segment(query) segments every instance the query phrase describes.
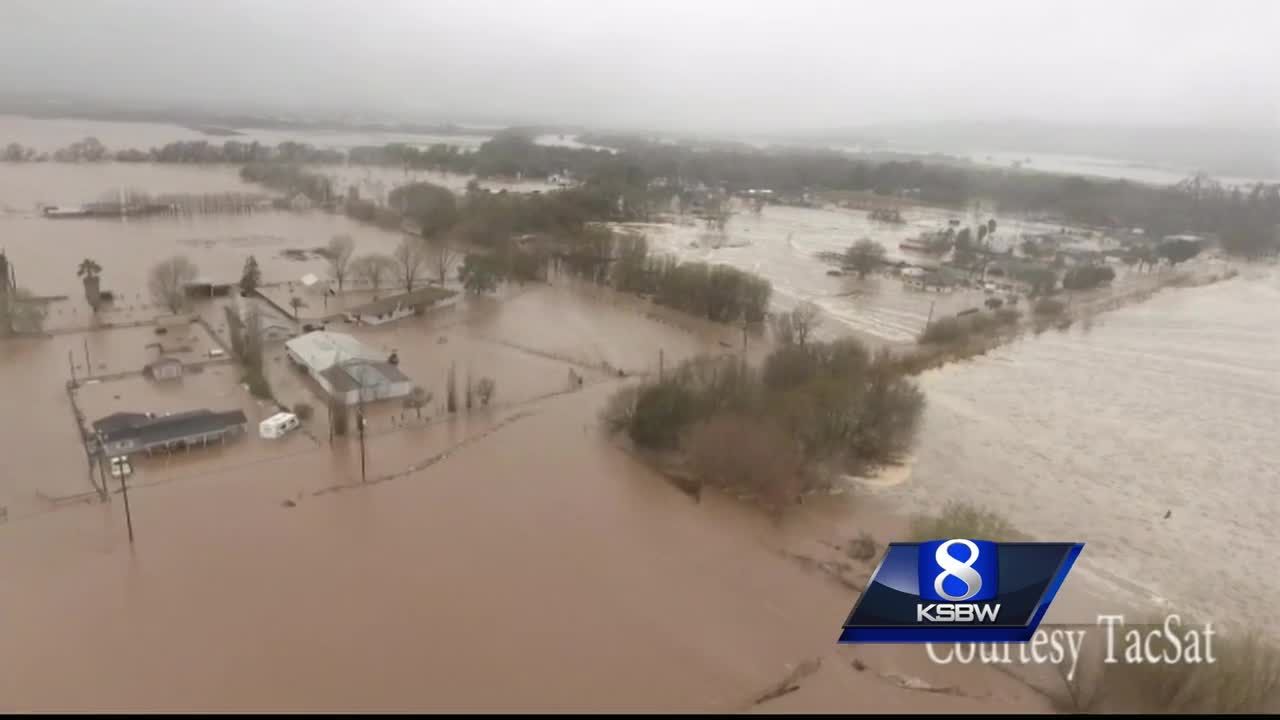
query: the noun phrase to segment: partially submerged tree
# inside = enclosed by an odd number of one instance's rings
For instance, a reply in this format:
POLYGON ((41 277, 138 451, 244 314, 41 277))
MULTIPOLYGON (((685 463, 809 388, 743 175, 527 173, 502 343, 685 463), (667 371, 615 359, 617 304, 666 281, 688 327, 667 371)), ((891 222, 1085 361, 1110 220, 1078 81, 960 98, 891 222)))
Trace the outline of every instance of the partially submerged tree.
POLYGON ((446 397, 447 411, 454 414, 457 410, 456 372, 455 365, 451 363, 447 376, 446 387, 446 397))
POLYGON ((446 284, 449 272, 457 262, 458 254, 444 239, 428 241, 427 247, 428 261, 430 268, 434 270, 437 281, 442 287, 446 284))
POLYGON ((459 272, 459 278, 468 292, 475 294, 494 292, 497 288, 500 273, 496 261, 490 256, 473 253, 467 255, 459 272))
POLYGON ((148 285, 151 294, 156 303, 166 308, 173 313, 179 313, 187 304, 187 286, 197 278, 198 272, 197 266, 184 256, 175 256, 154 265, 150 271, 148 285))
POLYGON ((240 283, 240 287, 243 295, 248 296, 252 295, 261 284, 261 273, 255 257, 251 255, 247 258, 244 266, 240 283))
POLYGON ((386 283, 392 279, 396 270, 396 263, 392 258, 379 254, 368 254, 356 258, 352 261, 350 270, 353 277, 369 287, 373 291, 374 299, 377 299, 378 292, 386 283))
POLYGON ((476 384, 476 393, 482 406, 488 406, 496 391, 496 383, 492 378, 486 377, 482 377, 476 384))
POLYGON ((396 263, 399 280, 403 283, 404 292, 411 292, 426 260, 426 250, 424 241, 420 238, 405 235, 393 252, 392 256, 396 263))
POLYGON ((8 297, 0 297, 0 336, 11 333, 39 333, 43 331, 47 312, 45 304, 37 300, 31 292, 22 288, 14 288, 8 297))
POLYGON ((344 291, 345 281, 348 276, 354 250, 354 241, 349 235, 337 235, 330 240, 327 246, 325 256, 329 265, 330 273, 338 285, 339 292, 344 291))
POLYGON ((864 277, 882 263, 886 253, 884 246, 868 238, 864 238, 850 247, 846 254, 846 263, 857 272, 859 277, 864 277))
POLYGON ((410 394, 404 399, 404 408, 415 410, 418 418, 421 419, 423 408, 430 404, 433 398, 432 394, 421 386, 415 385, 412 389, 410 394))
POLYGON ((103 268, 93 259, 86 258, 78 265, 77 276, 81 278, 84 286, 86 301, 94 312, 98 310, 101 303, 100 282, 100 275, 103 268))
POLYGON ((306 307, 306 303, 301 297, 294 296, 289 299, 289 304, 293 312, 295 321, 299 319, 299 310, 304 307, 306 307))

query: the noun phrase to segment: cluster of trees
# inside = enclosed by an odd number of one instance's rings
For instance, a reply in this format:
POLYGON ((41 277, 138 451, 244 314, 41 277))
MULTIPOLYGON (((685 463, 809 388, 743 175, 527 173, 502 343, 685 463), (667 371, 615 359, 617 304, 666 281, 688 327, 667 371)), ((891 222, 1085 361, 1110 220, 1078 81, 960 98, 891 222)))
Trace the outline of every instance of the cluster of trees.
POLYGON ((1085 290, 1097 288, 1111 283, 1115 277, 1115 272, 1111 267, 1104 265, 1081 265, 1070 269, 1063 275, 1062 282, 1063 288, 1069 290, 1085 290))
POLYGON ((856 472, 896 460, 911 447, 924 405, 923 394, 898 368, 887 353, 873 356, 856 340, 846 339, 831 343, 797 342, 781 345, 758 370, 733 357, 699 357, 680 366, 667 376, 619 392, 608 404, 603 418, 610 430, 625 431, 637 446, 648 449, 682 452, 701 481, 749 492, 780 508, 799 494, 824 483, 831 473, 856 472))
POLYGON ((258 183, 270 188, 290 194, 301 193, 316 203, 324 203, 333 199, 333 185, 331 180, 323 175, 309 171, 297 164, 273 162, 257 162, 243 166, 239 174, 244 180, 258 183))
POLYGON ((955 316, 943 318, 930 323, 919 336, 919 343, 938 345, 960 343, 976 336, 987 336, 995 332, 1002 332, 1015 326, 1022 315, 1017 309, 1001 307, 1002 305, 992 307, 990 312, 977 312, 962 316, 955 316))
POLYGON ((0 162, 101 162, 111 160, 118 162, 196 163, 232 163, 239 164, 276 161, 287 163, 341 163, 347 161, 347 155, 339 150, 317 148, 308 144, 286 141, 274 147, 256 142, 227 141, 219 145, 202 140, 172 142, 160 147, 145 149, 129 148, 112 151, 94 137, 87 137, 50 153, 43 153, 19 143, 9 143, 0 155, 0 162))
POLYGON ((772 284, 761 276, 725 265, 711 265, 700 262, 681 263, 667 256, 651 256, 646 238, 640 235, 612 233, 604 231, 591 234, 597 243, 580 245, 566 258, 571 267, 594 273, 597 281, 606 281, 620 291, 652 296, 655 302, 718 322, 727 323, 741 319, 753 323, 764 320, 772 292, 772 284), (602 265, 594 260, 615 257, 611 271, 606 275, 597 271, 602 265))

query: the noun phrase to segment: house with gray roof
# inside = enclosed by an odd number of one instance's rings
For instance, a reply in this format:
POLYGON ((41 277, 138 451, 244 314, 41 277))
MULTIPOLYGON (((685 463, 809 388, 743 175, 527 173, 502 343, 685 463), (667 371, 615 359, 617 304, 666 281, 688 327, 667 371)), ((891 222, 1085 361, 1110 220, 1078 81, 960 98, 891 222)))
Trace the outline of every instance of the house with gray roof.
POLYGON ((314 331, 286 341, 287 354, 292 361, 308 373, 330 398, 344 405, 406 397, 412 391, 412 381, 399 370, 386 354, 365 345, 349 335, 325 331, 314 331))

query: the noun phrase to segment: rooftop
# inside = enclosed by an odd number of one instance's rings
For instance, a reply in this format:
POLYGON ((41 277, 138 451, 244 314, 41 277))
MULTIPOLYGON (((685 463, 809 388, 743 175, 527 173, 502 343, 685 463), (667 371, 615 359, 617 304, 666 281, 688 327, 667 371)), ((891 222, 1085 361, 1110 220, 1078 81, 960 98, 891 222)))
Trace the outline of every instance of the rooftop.
POLYGON ((137 413, 115 413, 94 423, 94 428, 105 442, 118 442, 124 440, 133 440, 143 448, 226 430, 230 427, 247 424, 247 419, 242 410, 222 412, 202 409, 154 417, 137 413))
POLYGON ((362 360, 378 362, 385 360, 385 354, 363 344, 351 336, 346 334, 326 331, 314 331, 289 340, 285 344, 288 350, 314 371, 321 372, 340 362, 350 360, 362 360))
POLYGON ((385 362, 353 361, 330 367, 321 373, 332 386, 335 392, 347 392, 364 387, 372 388, 399 382, 406 382, 410 380, 395 366, 385 362))
POLYGON ((361 305, 350 310, 352 314, 369 315, 377 315, 394 310, 398 307, 412 307, 424 305, 430 305, 455 295, 455 291, 433 286, 427 286, 410 292, 384 298, 361 305))

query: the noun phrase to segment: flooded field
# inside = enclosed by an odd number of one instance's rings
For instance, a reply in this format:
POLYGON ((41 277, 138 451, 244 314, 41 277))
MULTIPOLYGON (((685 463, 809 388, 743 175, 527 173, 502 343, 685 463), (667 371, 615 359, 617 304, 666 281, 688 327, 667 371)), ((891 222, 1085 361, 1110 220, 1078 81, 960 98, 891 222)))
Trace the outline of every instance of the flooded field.
MULTIPOLYGON (((654 250, 674 255, 682 260, 723 263, 763 275, 773 283, 775 307, 785 310, 805 300, 816 302, 825 312, 819 336, 832 337, 854 332, 877 342, 908 342, 914 340, 926 325, 932 305, 936 318, 980 305, 986 296, 981 291, 963 290, 946 293, 924 292, 905 289, 898 279, 876 275, 861 279, 851 275, 832 277, 826 273, 833 267, 815 258, 818 253, 843 253, 861 238, 869 238, 885 246, 888 259, 921 262, 924 258, 900 250, 899 242, 945 227, 952 218, 973 226, 993 216, 920 207, 903 210, 904 224, 887 224, 870 221, 864 211, 767 206, 759 216, 743 209, 732 217, 722 239, 699 224, 629 224, 625 226, 646 233, 654 250)), ((1059 229, 995 214, 999 227, 997 236, 1059 229)))
POLYGON ((469 148, 477 147, 491 137, 485 134, 429 134, 386 132, 352 132, 319 130, 240 128, 234 136, 210 135, 199 130, 172 124, 99 121, 74 118, 50 119, 0 114, 0 144, 15 142, 32 147, 42 152, 51 152, 88 137, 95 137, 111 150, 134 148, 144 150, 178 141, 206 141, 219 145, 228 140, 249 143, 256 142, 273 146, 286 141, 305 143, 324 148, 347 149, 357 146, 379 146, 391 143, 403 143, 424 147, 440 143, 469 148))
MULTIPOLYGON (((131 374, 155 357, 151 325, 93 331, 75 270, 85 256, 103 264, 103 286, 122 296, 107 322, 147 322, 146 270, 158 258, 187 253, 211 280, 236 281, 248 254, 257 256, 266 282, 296 282, 304 273, 326 274, 323 259, 291 260, 283 251, 323 246, 335 233, 354 236, 358 252, 388 252, 401 237, 327 213, 280 213, 121 222, 50 221, 33 213, 36 202, 76 202, 111 186, 217 191, 246 189, 231 168, 0 166, 0 234, 21 286, 69 299, 51 306, 52 336, 0 342, 0 373, 11 412, 0 414, 0 502, 11 510, 0 530, 0 570, 7 579, 0 625, 11 651, 0 654, 0 707, 24 708, 743 709, 805 658, 824 657, 817 703, 792 696, 785 707, 829 709, 959 708, 1044 709, 1044 702, 999 673, 956 669, 980 699, 924 697, 851 669, 850 652, 831 645, 856 593, 780 553, 780 545, 812 529, 774 525, 752 509, 713 495, 698 505, 597 433, 598 409, 626 374, 649 373, 698 353, 738 352, 742 334, 563 277, 379 327, 330 326, 400 357, 404 373, 435 396, 422 417, 394 402, 372 409, 363 482, 358 442, 330 436, 323 412, 282 441, 258 439, 255 423, 276 409, 249 396, 234 365, 215 363, 168 386, 131 374), (249 436, 222 446, 137 461, 130 499, 138 544, 128 547, 121 500, 55 506, 48 498, 94 494, 65 382, 84 371, 120 377, 81 387, 76 396, 89 420, 117 410, 243 409, 249 436), (449 366, 496 379, 495 403, 450 417, 440 410, 449 366), (582 389, 570 391, 570 369, 585 378, 582 389)), ((1046 333, 924 377, 929 409, 914 462, 869 498, 895 511, 929 510, 954 497, 989 507, 1038 537, 1087 541, 1081 575, 1113 594, 1266 621, 1267 566, 1275 504, 1266 499, 1275 452, 1278 328, 1265 309, 1280 300, 1276 273, 1248 275, 1207 289, 1165 290, 1150 302, 1101 316, 1088 332, 1046 333)), ((911 209, 905 226, 872 225, 859 211, 773 208, 735 215, 718 249, 693 225, 643 225, 656 249, 760 272, 773 280, 778 309, 811 298, 828 312, 821 333, 907 342, 929 317, 978 304, 981 293, 918 294, 885 277, 831 277, 815 255, 872 236, 896 256, 898 241, 948 221, 945 211, 911 209)), ((273 345, 266 370, 284 403, 315 402, 314 386, 273 345)), ((912 675, 940 674, 911 647, 857 656, 912 675)), ((849 523, 901 533, 901 517, 879 511, 849 523)), ((195 308, 221 334, 223 299, 195 308)), ((191 360, 214 343, 197 335, 191 360)), ((292 320, 275 311, 269 321, 291 329, 292 320)), ((1002 232, 1017 231, 1015 219, 998 217, 1002 232)), ((861 495, 826 508, 863 506, 861 495)))
POLYGON ((1280 631, 1266 598, 1280 590, 1275 576, 1258 570, 1274 566, 1279 506, 1272 484, 1280 463, 1280 413, 1280 325, 1266 309, 1280 303, 1280 273, 1271 271, 1204 288, 1163 291, 1147 302, 1100 316, 1090 331, 1050 332, 1006 346, 973 361, 930 373, 923 382, 929 402, 916 460, 904 483, 886 492, 910 510, 935 510, 948 499, 961 499, 998 511, 1018 527, 1046 539, 1078 539, 1087 542, 1080 569, 1120 603, 1169 603, 1217 620, 1280 631))

